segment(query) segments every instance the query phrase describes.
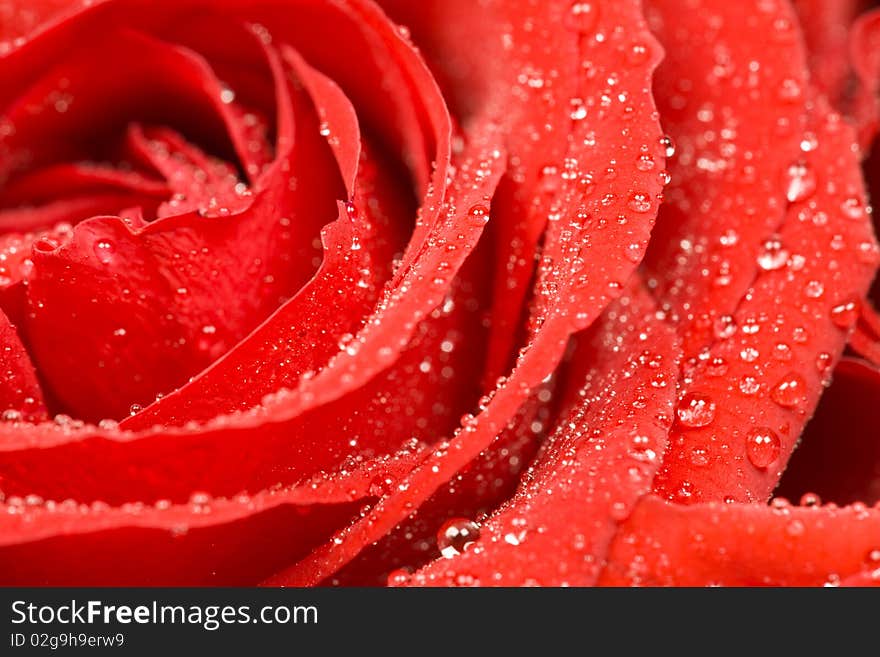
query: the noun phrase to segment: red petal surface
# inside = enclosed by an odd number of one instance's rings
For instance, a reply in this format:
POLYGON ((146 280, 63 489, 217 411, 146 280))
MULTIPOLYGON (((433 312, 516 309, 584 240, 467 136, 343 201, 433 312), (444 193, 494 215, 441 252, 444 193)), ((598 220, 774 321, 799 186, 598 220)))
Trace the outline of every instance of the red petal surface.
MULTIPOLYGON (((494 288, 485 380, 488 388, 513 365, 516 346, 526 338, 522 323, 536 268, 536 254, 563 177, 573 174, 562 165, 568 152, 567 131, 559 128, 575 121, 589 123, 598 110, 579 94, 576 76, 558 74, 559 52, 544 47, 524 50, 516 45, 534 39, 527 24, 511 23, 511 32, 499 36, 498 31, 516 11, 504 2, 489 2, 475 8, 471 0, 450 0, 414 3, 404 0, 383 0, 379 3, 396 19, 410 29, 416 42, 426 48, 427 56, 443 86, 445 96, 452 101, 456 114, 466 125, 478 111, 500 117, 511 111, 508 99, 512 94, 516 107, 531 104, 530 112, 519 116, 517 128, 506 133, 507 149, 517 155, 508 162, 508 169, 493 198, 490 237, 494 246, 494 288), (532 79, 520 78, 521 88, 505 88, 511 78, 526 75, 532 79)), ((645 45, 636 41, 619 46, 620 57, 632 57, 632 49, 638 48, 639 56, 647 57, 645 45)), ((592 26, 585 20, 583 38, 589 38, 592 26)), ((592 185, 592 176, 584 176, 581 184, 592 185)))
MULTIPOLYGON (((485 279, 478 264, 461 280, 455 281, 456 270, 477 240, 485 222, 470 216, 469 209, 487 198, 496 178, 490 167, 501 157, 495 145, 477 145, 456 163, 460 172, 453 180, 456 195, 448 194, 442 207, 430 198, 425 204, 431 220, 422 222, 409 248, 395 285, 386 292, 380 308, 359 335, 337 346, 335 360, 317 376, 302 380, 299 390, 277 396, 265 410, 200 430, 115 435, 84 429, 7 430, 5 438, 9 492, 36 493, 52 498, 99 499, 116 503, 132 499, 154 500, 161 495, 179 501, 196 488, 223 495, 306 478, 321 468, 335 469, 346 458, 394 450, 416 433, 430 440, 433 431, 452 431, 446 422, 463 414, 465 400, 476 398, 468 387, 455 380, 478 380, 480 374, 471 371, 469 352, 480 347, 480 287, 467 281, 485 279), (57 466, 75 454, 89 474, 81 479, 57 478, 57 466), (293 438, 291 426, 277 423, 290 420, 311 408, 320 408, 319 414, 296 423, 301 440, 293 438), (393 361, 402 350, 409 350, 398 365, 366 388, 359 388, 393 361), (449 242, 449 249, 425 250, 422 239, 441 244, 449 242), (316 426, 329 433, 330 440, 315 443, 316 426), (440 354, 432 366, 424 354, 440 354), (453 346, 449 355, 439 346, 448 342, 453 346), (342 397, 335 406, 320 406, 342 397), (417 321, 430 313, 427 323, 417 321)), ((365 25, 378 31, 385 48, 400 49, 399 64, 422 93, 437 94, 434 86, 410 48, 393 28, 379 21, 381 17, 372 13, 365 25)), ((439 143, 438 152, 443 154, 448 125, 440 103, 431 102, 433 138, 421 137, 427 143, 439 143)), ((337 299, 347 286, 336 280, 331 297, 337 299)), ((274 372, 285 365, 283 357, 272 361, 274 372)), ((443 194, 444 186, 440 175, 434 193, 443 194)), ((324 313, 334 308, 324 298, 324 313)), ((263 374, 270 384, 272 371, 263 374)))
POLYGON ((818 145, 804 156, 805 171, 815 178, 815 190, 791 204, 776 242, 786 258, 781 267, 765 268, 755 280, 729 322, 730 333, 717 341, 686 382, 678 410, 678 420, 655 489, 659 494, 680 502, 765 500, 773 490, 806 421, 811 416, 827 378, 841 354, 857 316, 857 303, 867 290, 876 265, 876 251, 852 130, 834 113, 822 109, 820 102, 809 125, 818 145))
POLYGON ((702 0, 691 3, 685 13, 677 0, 650 0, 646 5, 650 24, 668 54, 656 73, 655 90, 665 130, 670 134, 676 151, 669 168, 671 178, 645 264, 650 283, 664 307, 681 326, 685 359, 695 358, 725 330, 727 322, 760 271, 758 259, 764 243, 778 231, 786 212, 787 170, 800 160, 807 78, 806 62, 793 11, 784 3, 732 3, 721 0, 702 0))
POLYGON ((46 419, 46 411, 41 391, 33 365, 14 327, 4 313, 0 310, 0 372, 4 382, 0 390, 0 411, 4 420, 18 419, 28 422, 36 422, 46 419))
POLYGON ((866 0, 793 0, 804 35, 809 55, 808 60, 812 82, 839 110, 844 111, 849 100, 847 87, 852 70, 850 59, 850 29, 860 12, 871 3, 866 0))
POLYGON ((670 505, 655 497, 646 497, 627 521, 613 543, 606 568, 599 581, 599 585, 698 586, 811 586, 834 585, 853 577, 875 579, 880 561, 880 511, 864 507, 771 508, 762 505, 704 504, 693 506, 670 505))
POLYGON ((592 585, 599 575, 604 556, 620 522, 629 514, 639 498, 648 492, 665 445, 675 401, 675 383, 679 364, 674 331, 657 316, 649 295, 635 286, 628 295, 612 305, 594 330, 578 338, 573 380, 584 382, 575 396, 574 408, 562 415, 556 430, 546 443, 514 497, 481 525, 479 540, 451 558, 438 560, 415 574, 412 584, 451 585, 592 585))
POLYGON ((823 501, 841 505, 862 502, 870 505, 880 501, 880 411, 876 402, 880 397, 880 369, 852 359, 844 359, 835 370, 832 386, 823 394, 815 415, 807 426, 799 446, 788 465, 775 494, 796 502, 806 495, 816 495, 823 501))
POLYGON ((435 559, 440 552, 439 543, 443 540, 442 527, 451 522, 485 517, 514 493, 522 476, 547 433, 546 425, 550 423, 557 403, 551 394, 556 382, 549 382, 532 395, 494 443, 437 491, 413 514, 377 543, 366 548, 350 563, 323 582, 332 586, 398 585, 406 581, 413 570, 435 559))
POLYGON ((806 39, 790 3, 648 0, 646 22, 638 0, 609 3, 426 0, 258 0, 155 2, 151 0, 99 0, 84 8, 45 0, 25 9, 0 1, 0 337, 8 385, 0 393, 0 481, 0 582, 28 584, 402 584, 873 585, 880 581, 880 515, 865 506, 878 498, 874 407, 880 376, 867 362, 844 360, 778 491, 814 508, 740 503, 769 497, 846 344, 874 358, 880 326, 864 299, 879 258, 859 167, 857 137, 820 94, 855 117, 864 148, 877 123, 873 16, 856 21, 849 49, 861 86, 851 104, 845 35, 860 3, 796 0, 806 39), (652 89, 678 154, 664 172, 673 143, 662 136, 650 84, 662 51, 649 26, 668 52, 652 89), (818 507, 818 498, 855 505, 818 507), (643 274, 635 272, 653 236, 643 274))
POLYGON ((15 39, 26 37, 43 23, 77 5, 71 0, 31 0, 26 3, 17 2, 13 0, 4 0, 0 5, 0 54, 11 48, 15 39))
POLYGON ((618 68, 620 48, 635 36, 613 29, 620 24, 642 25, 638 6, 627 3, 608 8, 589 29, 609 36, 597 41, 583 38, 583 25, 579 23, 572 29, 568 2, 548 6, 547 24, 537 29, 530 12, 517 13, 520 8, 511 8, 513 25, 529 25, 528 48, 556 48, 575 41, 572 65, 588 57, 596 68, 596 77, 579 78, 579 95, 588 105, 601 104, 601 96, 610 96, 609 79, 613 80, 620 103, 597 113, 596 120, 587 127, 572 119, 566 129, 572 131, 572 148, 567 159, 577 164, 558 189, 558 214, 551 215, 538 281, 538 293, 530 323, 536 333, 530 344, 523 350, 511 375, 493 392, 479 415, 467 419, 449 442, 442 444, 398 486, 395 492, 382 499, 364 519, 341 531, 334 539, 298 565, 268 580, 274 584, 312 584, 330 575, 412 513, 443 484, 487 448, 537 385, 552 373, 572 332, 589 325, 613 297, 619 296, 638 259, 626 256, 647 242, 662 182, 655 172, 640 171, 636 166, 641 152, 663 161, 648 82, 655 63, 657 48, 646 31, 640 32, 638 41, 645 44, 648 55, 622 71, 618 68), (611 170, 602 198, 580 183, 585 174, 611 170), (581 146, 586 138, 592 147, 588 150, 581 146), (620 248, 635 243, 636 249, 620 248))
MULTIPOLYGON (((876 365, 880 366, 880 314, 872 308, 869 300, 861 305, 859 319, 855 330, 851 336, 849 346, 861 356, 876 365)), ((875 288, 878 283, 875 279, 875 288)))
POLYGON ((878 122, 880 118, 880 69, 880 9, 863 14, 855 23, 852 28, 850 43, 850 53, 853 65, 859 84, 854 104, 853 112, 858 123, 863 146, 868 148, 876 135, 878 122))
POLYGON ((190 501, 175 505, 164 499, 155 505, 135 503, 113 508, 101 503, 45 502, 35 496, 7 499, 0 514, 0 579, 4 584, 101 585, 242 585, 254 583, 324 538, 337 526, 351 518, 365 502, 372 474, 355 473, 342 484, 333 482, 228 498, 213 498, 203 493, 194 493, 190 501))

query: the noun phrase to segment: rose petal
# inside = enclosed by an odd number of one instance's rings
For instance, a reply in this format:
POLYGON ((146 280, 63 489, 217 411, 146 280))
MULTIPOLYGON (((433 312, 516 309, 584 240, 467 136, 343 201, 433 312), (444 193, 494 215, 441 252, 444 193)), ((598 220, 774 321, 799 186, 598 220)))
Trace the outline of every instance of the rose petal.
POLYGON ((549 423, 556 403, 551 394, 553 384, 549 383, 532 395, 494 443, 444 486, 440 488, 411 516, 375 544, 368 547, 350 563, 324 582, 333 586, 398 585, 414 570, 435 559, 439 552, 438 535, 442 527, 451 520, 483 517, 495 509, 515 492, 522 474, 528 466, 546 435, 545 423, 549 423))
POLYGON ((774 488, 803 427, 813 412, 828 375, 840 356, 857 317, 857 304, 866 292, 876 265, 872 257, 865 259, 863 244, 875 249, 858 162, 853 131, 819 99, 808 129, 817 137, 817 147, 805 155, 804 166, 817 183, 813 193, 791 204, 777 240, 787 255, 784 266, 761 272, 731 318, 729 335, 717 341, 691 375, 680 402, 677 423, 654 490, 660 495, 682 502, 766 499, 774 488))
POLYGON ((0 578, 4 585, 23 583, 87 585, 182 585, 251 585, 296 554, 303 554, 358 511, 364 502, 355 495, 334 493, 331 487, 305 487, 232 498, 214 498, 196 492, 189 502, 175 505, 163 500, 156 505, 131 504, 121 507, 79 505, 75 502, 45 503, 32 497, 11 499, 0 505, 0 553, 3 557, 0 578))
POLYGON ((880 432, 880 409, 875 402, 880 396, 880 369, 852 359, 845 359, 835 368, 833 384, 823 395, 815 415, 807 426, 799 445, 787 467, 775 494, 796 501, 806 494, 817 494, 821 500, 842 505, 861 501, 870 505, 880 501, 880 441, 876 440, 880 432))
POLYGON ((41 369, 66 407, 79 417, 95 420, 125 416, 131 403, 148 404, 157 394, 171 390, 218 357, 302 284, 313 273, 313 241, 322 220, 333 216, 334 181, 329 150, 318 135, 318 122, 305 100, 296 102, 301 131, 287 166, 311 192, 295 194, 278 175, 272 187, 264 190, 252 201, 238 198, 230 183, 227 192, 240 207, 224 208, 222 168, 216 182, 196 180, 189 167, 205 170, 206 162, 198 152, 164 135, 158 165, 183 194, 213 193, 219 216, 203 218, 192 213, 167 218, 133 232, 117 219, 92 219, 77 226, 72 240, 55 251, 35 253, 35 267, 28 293, 33 311, 27 327, 41 369), (237 308, 215 301, 244 296, 237 308), (80 355, 107 351, 107 355, 84 362, 80 355), (71 367, 78 371, 78 386, 69 387, 71 367), (78 280, 74 296, 60 282, 78 280), (175 150, 175 160, 164 155, 166 147, 175 150), (138 356, 150 352, 154 357, 146 362, 138 356))
POLYGON ((876 365, 880 365, 880 314, 870 306, 870 300, 860 304, 860 311, 859 320, 853 333, 850 338, 849 346, 857 353, 864 358, 876 365))
POLYGON ((599 585, 698 586, 816 586, 839 583, 841 579, 877 570, 879 563, 874 557, 880 544, 880 511, 864 507, 772 508, 760 505, 740 505, 704 504, 692 506, 670 505, 655 497, 646 497, 621 529, 611 548, 607 566, 599 581, 599 585))
MULTIPOLYGON (((14 419, 29 422, 38 422, 46 419, 46 410, 34 367, 21 341, 15 328, 4 313, 0 310, 0 371, 3 377, 3 385, 0 389, 0 411, 5 419, 14 419)), ((0 475, 0 484, 4 481, 0 475)))
POLYGON ((693 359, 726 328, 725 318, 733 313, 760 270, 759 260, 765 243, 779 229, 786 212, 786 191, 801 193, 795 182, 786 180, 786 171, 802 157, 804 97, 808 84, 805 57, 796 26, 796 17, 787 3, 732 3, 721 0, 702 0, 684 11, 676 0, 649 0, 646 4, 650 24, 668 54, 657 73, 655 88, 664 128, 669 132, 676 154, 669 167, 670 181, 645 263, 649 281, 664 307, 681 326, 685 359, 693 359))
POLYGON ((808 59, 812 83, 841 111, 845 110, 848 103, 847 86, 852 71, 849 57, 850 29, 865 4, 865 0, 794 0, 793 4, 797 12, 800 25, 803 31, 809 55, 808 59))
MULTIPOLYGON (((4 186, 2 193, 2 202, 5 207, 0 213, 0 230, 22 232, 50 225, 49 220, 28 218, 28 213, 40 214, 36 206, 74 196, 90 196, 102 194, 122 194, 126 192, 135 198, 133 205, 138 203, 138 197, 162 199, 168 196, 169 190, 165 182, 148 177, 141 172, 120 170, 112 167, 84 163, 76 164, 67 163, 44 168, 16 179, 4 186), (10 213, 15 213, 16 206, 23 207, 12 220, 10 213)), ((77 218, 89 215, 82 213, 77 218)), ((124 207, 119 205, 111 207, 124 207)))
POLYGON ((32 0, 25 4, 14 2, 6 2, 0 5, 0 54, 12 47, 12 40, 26 37, 41 25, 76 6, 71 0, 32 0))
MULTIPOLYGON (((269 580, 272 584, 314 583, 328 576, 398 524, 489 445, 541 381, 551 374, 561 357, 570 334, 590 324, 611 299, 622 294, 621 280, 628 279, 636 264, 620 245, 646 243, 662 183, 654 173, 641 172, 635 167, 639 152, 651 152, 662 161, 648 81, 656 61, 657 48, 644 28, 638 6, 626 4, 604 8, 595 31, 616 35, 600 41, 580 39, 580 28, 572 31, 564 18, 571 9, 567 2, 547 6, 546 23, 527 47, 560 49, 562 44, 575 42, 577 52, 567 51, 574 67, 589 56, 597 70, 595 78, 580 78, 580 95, 588 104, 612 93, 607 85, 611 75, 627 102, 606 111, 589 127, 597 142, 590 150, 583 146, 587 128, 574 122, 565 127, 573 133, 571 157, 583 172, 604 170, 616 163, 615 175, 610 178, 604 200, 591 196, 578 183, 579 175, 569 176, 558 192, 560 215, 550 222, 538 286, 540 297, 531 323, 536 337, 523 351, 511 376, 500 384, 475 420, 468 419, 447 445, 442 444, 392 494, 381 500, 365 518, 338 533, 334 540, 311 554, 307 559, 269 580), (647 46, 648 57, 628 69, 620 70, 618 54, 624 37, 612 28, 622 23, 633 27, 625 42, 637 35, 647 46), (623 121, 631 128, 620 136, 623 121)), ((530 29, 535 27, 531 11, 530 29)))
MULTIPOLYGON (((403 272, 397 291, 410 289, 409 295, 394 297, 383 307, 383 319, 394 303, 398 322, 377 322, 383 331, 375 334, 371 347, 380 357, 365 355, 365 342, 353 339, 338 359, 344 362, 356 353, 356 377, 345 370, 335 372, 342 384, 322 387, 324 399, 317 399, 313 391, 315 379, 303 382, 301 394, 281 395, 256 415, 222 420, 217 427, 238 427, 230 432, 192 429, 179 432, 109 435, 88 430, 63 433, 47 429, 6 436, 7 469, 15 490, 33 492, 60 499, 71 493, 86 499, 154 499, 163 492, 175 500, 203 482, 210 492, 230 494, 243 489, 251 490, 307 476, 324 465, 332 469, 353 452, 349 441, 362 434, 365 454, 376 449, 395 449, 418 428, 419 433, 451 430, 446 414, 460 417, 462 401, 472 392, 444 375, 444 363, 468 380, 477 380, 478 374, 468 374, 468 347, 459 345, 465 335, 478 342, 483 334, 472 323, 481 321, 478 285, 470 284, 471 273, 456 283, 452 274, 476 242, 485 222, 471 219, 468 211, 477 199, 484 202, 496 179, 488 165, 500 158, 494 143, 489 146, 478 145, 456 163, 461 173, 453 182, 461 198, 447 197, 449 208, 459 208, 455 213, 445 214, 446 206, 436 209, 435 224, 425 223, 420 231, 426 239, 455 240, 457 249, 426 251, 418 240, 409 249, 420 258, 403 272), (89 462, 92 474, 72 487, 73 479, 57 478, 57 464, 82 449, 81 462, 89 462), (339 405, 322 407, 318 415, 297 422, 302 440, 291 440, 291 425, 279 424, 339 397, 339 405), (359 388, 408 347, 412 333, 417 337, 396 370, 391 370, 366 388, 359 388), (441 357, 428 376, 421 371, 427 353, 436 354, 447 340, 453 347, 450 357, 441 357), (327 432, 328 421, 340 424, 340 431, 330 431, 331 441, 313 441, 316 426, 327 432), (411 319, 442 305, 435 318, 423 326, 411 319), (442 421, 427 422, 433 393, 442 421), (393 412, 394 407, 419 403, 412 415, 393 412), (195 464, 193 453, 210 460, 207 468, 195 464), (128 477, 112 474, 124 462, 128 477), (272 423, 257 433, 252 428, 264 422, 272 423), (351 408, 365 409, 363 413, 351 413, 351 408), (429 296, 415 291, 431 289, 429 296), (445 305, 461 309, 450 313, 445 305), (394 422, 386 421, 390 408, 394 422), (356 398, 344 399, 348 391, 356 398), (443 285, 436 283, 442 273, 443 285)), ((434 141, 444 142, 442 105, 434 104, 433 130, 438 134, 434 141)), ((379 25, 393 48, 405 47, 393 27, 379 25)), ((424 70, 406 46, 409 75, 424 75, 424 70)), ((424 93, 436 93, 429 79, 420 79, 424 93)), ((445 178, 445 166, 439 168, 440 183, 445 178)), ((476 267, 477 280, 485 280, 476 267)))
POLYGON ((656 310, 648 294, 635 286, 625 298, 613 304, 595 328, 578 340, 574 380, 583 382, 570 413, 563 414, 554 434, 548 439, 515 496, 481 526, 479 540, 451 559, 440 559, 416 573, 411 583, 438 585, 472 584, 518 586, 528 584, 549 586, 570 585, 592 585, 598 577, 604 556, 621 520, 625 518, 641 496, 648 492, 665 445, 675 400, 675 382, 679 364, 674 331, 656 315, 656 310))
MULTIPOLYGON (((478 110, 502 115, 511 108, 497 105, 510 92, 495 87, 524 71, 531 72, 533 89, 524 81, 522 94, 532 96, 532 100, 522 99, 521 125, 507 135, 508 148, 519 156, 509 167, 494 196, 489 231, 496 248, 491 333, 488 349, 485 381, 488 388, 512 366, 516 347, 525 338, 523 306, 530 294, 537 263, 536 255, 562 176, 571 175, 560 163, 564 161, 568 147, 564 138, 566 133, 556 128, 574 121, 588 122, 593 112, 579 96, 575 76, 554 76, 552 93, 537 84, 543 72, 556 70, 559 53, 543 48, 532 50, 526 58, 517 48, 505 47, 497 26, 510 22, 511 9, 502 3, 485 3, 476 9, 470 0, 413 3, 405 0, 383 0, 379 3, 410 32, 424 50, 444 89, 444 95, 454 103, 456 114, 466 124, 478 110)), ((644 54, 645 43, 620 45, 621 57, 631 56, 631 47, 644 54)), ((520 33, 520 27, 514 19, 515 31, 504 36, 510 42, 535 37, 520 33)))
MULTIPOLYGON (((206 421, 220 414, 249 409, 259 404, 262 397, 283 388, 294 388, 304 372, 317 370, 340 350, 341 337, 357 332, 364 318, 372 309, 389 272, 388 268, 394 252, 402 246, 400 218, 407 209, 393 190, 389 174, 371 155, 372 149, 363 148, 354 110, 339 88, 308 65, 294 52, 286 56, 303 76, 324 125, 333 126, 336 157, 352 202, 339 210, 340 218, 323 232, 324 259, 319 271, 297 295, 251 335, 188 384, 126 421, 124 427, 130 429, 147 428, 154 424, 182 424, 189 421, 206 421), (341 309, 328 301, 345 292, 345 304, 341 309)), ((314 166, 314 157, 303 157, 297 171, 314 166)), ((302 184, 315 184, 305 179, 302 184)))
POLYGON ((864 14, 857 19, 852 27, 850 39, 850 56, 859 84, 856 94, 853 111, 860 130, 860 136, 863 147, 868 150, 877 132, 877 127, 880 115, 880 54, 880 10, 874 10, 864 14))

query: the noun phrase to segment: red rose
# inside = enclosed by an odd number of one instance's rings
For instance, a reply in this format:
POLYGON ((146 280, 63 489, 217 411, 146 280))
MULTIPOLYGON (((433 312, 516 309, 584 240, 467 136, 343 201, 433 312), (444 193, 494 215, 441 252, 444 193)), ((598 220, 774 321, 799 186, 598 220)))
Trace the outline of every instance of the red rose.
POLYGON ((879 262, 857 144, 868 150, 876 123, 880 20, 856 3, 780 3, 663 0, 594 2, 344 0, 108 0, 0 6, 0 143, 0 411, 0 582, 7 584, 390 584, 395 585, 870 584, 880 576, 880 457, 875 399, 880 395, 880 320, 870 308, 869 287, 879 262))

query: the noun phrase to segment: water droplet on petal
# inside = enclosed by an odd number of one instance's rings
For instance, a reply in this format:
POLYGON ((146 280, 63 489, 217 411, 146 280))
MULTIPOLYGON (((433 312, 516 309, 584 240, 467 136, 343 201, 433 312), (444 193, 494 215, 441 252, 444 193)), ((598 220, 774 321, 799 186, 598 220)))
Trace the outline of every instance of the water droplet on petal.
POLYGON ((387 577, 387 587, 397 587, 406 585, 410 579, 410 573, 402 568, 390 572, 387 577))
POLYGON ((673 157, 675 155, 676 149, 675 143, 671 137, 667 135, 660 138, 659 142, 662 149, 666 157, 669 158, 673 157))
POLYGON ((694 466, 701 467, 707 465, 709 462, 708 450, 703 447, 695 447, 691 450, 690 461, 694 466))
POLYGON ((824 285, 819 280, 810 280, 804 288, 804 293, 808 298, 815 299, 821 298, 824 293, 824 285))
POLYGON ((795 79, 788 78, 783 80, 778 91, 779 99, 785 102, 794 102, 800 99, 802 95, 801 85, 795 79))
POLYGON ((761 383, 753 376, 747 375, 742 377, 739 383, 739 388, 742 393, 746 395, 751 396, 758 394, 761 388, 761 383))
POLYGON ((865 208, 860 199, 856 197, 851 197, 843 201, 841 205, 841 209, 845 216, 855 220, 861 219, 865 214, 865 208))
POLYGON ((452 518, 442 525, 437 535, 437 542, 441 555, 446 558, 451 558, 462 553, 468 545, 479 538, 480 531, 479 526, 471 520, 464 518, 452 518))
POLYGON ((471 207, 468 212, 468 216, 472 223, 476 225, 484 225, 489 221, 490 215, 489 209, 484 205, 479 204, 471 207))
POLYGON ((765 241, 762 249, 757 258, 757 265, 764 271, 772 271, 777 270, 785 266, 789 258, 789 252, 784 248, 780 239, 775 237, 765 241))
POLYGON ((716 339, 722 340, 730 338, 736 333, 737 329, 736 319, 729 315, 725 315, 715 319, 713 323, 713 333, 716 339))
POLYGON ((785 408, 793 408, 797 406, 805 399, 806 389, 806 382, 798 373, 790 372, 783 377, 771 390, 770 395, 772 400, 777 404, 785 408))
POLYGON ((750 363, 755 361, 760 355, 759 351, 752 347, 744 347, 740 352, 740 358, 745 362, 750 363))
POLYGON ((786 196, 789 202, 793 203, 797 202, 801 202, 809 198, 815 191, 817 187, 817 183, 816 176, 811 166, 806 162, 801 161, 791 164, 786 170, 786 196))
POLYGON ((728 363, 723 357, 719 356, 709 359, 709 361, 706 367, 706 371, 709 376, 717 377, 724 376, 728 370, 728 363))
POLYGON ((636 66, 644 64, 648 59, 650 54, 650 50, 646 43, 634 42, 629 47, 626 52, 627 59, 631 65, 636 66))
POLYGON ((640 213, 646 213, 651 210, 652 204, 648 194, 637 192, 631 195, 628 203, 628 207, 635 212, 640 213))
POLYGON ((799 501, 800 506, 809 507, 817 507, 822 505, 821 497, 815 493, 807 492, 802 495, 799 501))
POLYGON ((803 522, 798 519, 793 519, 795 520, 790 521, 786 527, 786 532, 791 536, 795 537, 800 536, 804 534, 805 528, 803 522))
POLYGON ((94 251, 95 255, 100 262, 104 264, 108 264, 112 261, 115 251, 114 245, 109 240, 100 240, 94 244, 94 251))
POLYGON ((644 172, 652 170, 655 166, 655 162, 653 158, 650 154, 645 153, 640 155, 636 163, 637 169, 644 172))
POLYGON ((749 461, 757 468, 763 469, 766 468, 776 461, 780 452, 780 441, 778 436, 772 429, 765 427, 756 427, 749 432, 746 439, 746 454, 749 461))
POLYGON ((848 329, 852 327, 858 319, 860 311, 859 300, 854 298, 838 304, 833 307, 830 312, 830 318, 835 325, 842 329, 848 329))
POLYGON ((594 3, 581 0, 573 3, 570 7, 565 19, 565 25, 572 30, 582 33, 590 33, 596 28, 598 21, 598 9, 594 3))
POLYGON ((689 428, 697 428, 706 426, 712 423, 715 416, 716 406, 714 400, 705 395, 697 393, 687 393, 681 400, 676 410, 676 415, 679 423, 683 426, 689 428))

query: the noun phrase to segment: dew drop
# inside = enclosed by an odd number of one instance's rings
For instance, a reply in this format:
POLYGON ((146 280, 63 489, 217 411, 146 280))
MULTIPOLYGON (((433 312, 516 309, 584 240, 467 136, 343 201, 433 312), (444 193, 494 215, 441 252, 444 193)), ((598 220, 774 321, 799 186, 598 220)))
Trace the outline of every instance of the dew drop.
POLYGON ((841 205, 841 209, 844 215, 854 220, 861 219, 865 213, 865 209, 860 199, 855 197, 851 197, 843 201, 841 205))
POLYGON ((830 353, 824 352, 820 352, 816 358, 815 365, 818 372, 823 376, 829 373, 833 364, 833 357, 830 353))
POLYGON ((815 150, 818 146, 818 140, 815 134, 807 131, 804 135, 801 140, 800 145, 801 150, 806 153, 815 150))
POLYGON ((808 492, 803 494, 800 498, 799 502, 800 506, 807 507, 816 507, 821 506, 822 502, 820 496, 814 493, 808 492))
POLYGON ((790 203, 801 202, 812 196, 817 187, 817 183, 816 176, 812 168, 807 162, 800 161, 792 164, 787 168, 785 173, 786 181, 786 197, 790 203))
POLYGON ((805 528, 803 522, 797 519, 793 519, 786 527, 786 532, 791 536, 796 537, 800 536, 804 534, 805 528))
POLYGON ((803 96, 801 86, 795 79, 788 78, 783 80, 778 91, 779 99, 785 102, 795 102, 803 96))
POLYGON ((709 462, 708 450, 703 447, 695 447, 691 450, 690 459, 691 464, 698 467, 706 466, 709 462))
POLYGON ((706 371, 709 376, 718 377, 726 375, 728 368, 728 363, 722 356, 718 356, 710 359, 706 367, 706 371))
POLYGON ((783 246, 779 238, 775 237, 765 241, 762 250, 759 254, 757 259, 757 263, 760 269, 764 271, 772 271, 777 270, 785 266, 788 261, 789 253, 783 246))
POLYGON ((452 518, 442 525, 437 535, 437 542, 441 555, 446 558, 452 558, 464 552, 468 545, 479 538, 480 530, 478 525, 471 520, 464 518, 452 518))
POLYGON ((490 215, 489 209, 485 205, 479 204, 471 207, 468 212, 468 216, 471 222, 477 225, 484 225, 489 221, 490 215))
POLYGON ((641 154, 637 160, 636 165, 638 170, 645 172, 652 170, 655 166, 655 162, 653 158, 650 154, 644 153, 646 154, 641 154))
POLYGON ((824 293, 824 286, 819 280, 810 280, 804 288, 804 294, 809 298, 814 299, 818 299, 822 297, 824 293))
POLYGON ((640 213, 646 213, 650 211, 652 206, 651 201, 648 195, 644 193, 636 192, 631 195, 628 203, 628 207, 635 212, 640 213))
POLYGON ((858 299, 851 299, 833 306, 830 312, 830 317, 833 323, 838 327, 842 329, 848 329, 854 325, 858 319, 860 309, 858 299))
POLYGON ((746 375, 739 381, 739 389, 744 395, 751 396, 756 395, 760 390, 761 386, 759 381, 753 376, 746 375))
POLYGON ((639 42, 633 42, 626 52, 627 59, 631 65, 636 66, 642 65, 648 60, 650 53, 650 49, 646 44, 639 42))
POLYGON ((798 373, 790 372, 783 377, 771 390, 770 396, 773 401, 780 406, 786 408, 793 408, 799 405, 804 398, 806 393, 806 382, 798 373))
POLYGON ((780 441, 778 436, 772 429, 765 427, 757 427, 749 431, 746 440, 746 454, 750 463, 757 468, 763 469, 768 467, 778 458, 780 451, 780 441))
POLYGON ((698 428, 706 426, 712 423, 715 416, 716 406, 714 401, 709 397, 705 395, 697 393, 687 393, 681 400, 676 410, 676 415, 679 423, 683 426, 689 428, 698 428))
POLYGON ((112 261, 115 251, 114 245, 109 240, 100 240, 93 245, 95 255, 100 262, 104 264, 108 264, 112 261))
POLYGON ((657 454, 651 447, 651 441, 649 437, 645 435, 637 434, 632 439, 630 455, 637 461, 648 462, 652 462, 657 458, 657 454))
POLYGON ((565 19, 565 25, 569 28, 583 34, 592 32, 596 27, 598 23, 598 10, 593 2, 583 1, 576 1, 570 7, 565 19))
POLYGON ((189 503, 193 509, 195 511, 200 513, 205 511, 209 511, 208 506, 211 504, 212 498, 210 494, 204 491, 194 491, 189 498, 189 503))
POLYGON ((783 342, 780 342, 775 344, 773 352, 773 357, 777 360, 785 362, 790 361, 792 357, 792 351, 791 347, 787 344, 783 342))
POLYGON ((634 242, 627 245, 624 250, 625 257, 630 261, 634 263, 639 263, 642 259, 643 252, 644 250, 642 245, 636 242, 634 242))
POLYGON ((390 572, 387 577, 387 587, 397 587, 404 586, 410 581, 410 573, 402 568, 390 572))
POLYGON ((670 136, 666 135, 659 139, 659 143, 666 157, 670 158, 674 156, 676 151, 676 147, 673 140, 670 136))
POLYGON ((759 351, 753 347, 744 347, 740 352, 740 358, 745 362, 750 363, 755 361, 760 355, 759 351))
POLYGON ((733 336, 737 330, 737 325, 735 319, 729 315, 723 315, 723 316, 716 318, 713 323, 713 335, 720 340, 724 340, 733 336))

